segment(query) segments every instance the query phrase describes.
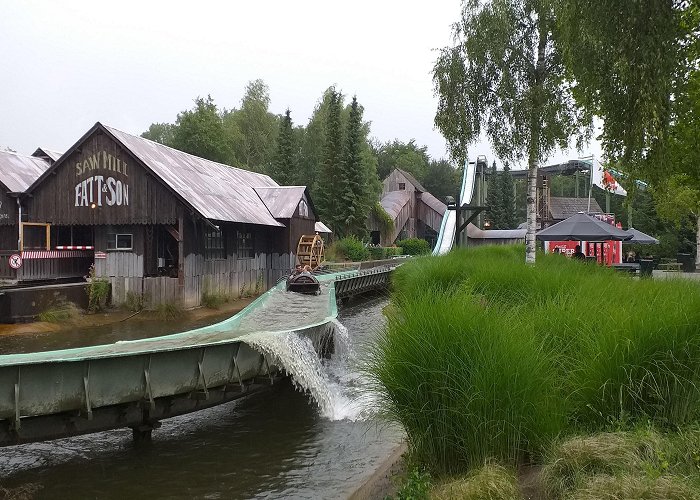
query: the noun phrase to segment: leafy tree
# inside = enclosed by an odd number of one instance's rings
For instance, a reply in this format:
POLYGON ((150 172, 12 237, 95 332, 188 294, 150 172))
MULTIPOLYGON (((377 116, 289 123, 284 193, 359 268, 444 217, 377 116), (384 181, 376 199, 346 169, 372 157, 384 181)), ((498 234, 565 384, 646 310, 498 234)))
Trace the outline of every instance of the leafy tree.
POLYGON ((386 178, 396 167, 411 173, 421 183, 426 177, 430 160, 428 155, 426 146, 418 147, 413 139, 406 143, 400 141, 396 138, 394 141, 385 143, 377 143, 373 145, 374 152, 377 158, 378 162, 377 172, 381 179, 386 178))
POLYGON ((259 78, 248 83, 242 100, 240 109, 226 112, 224 118, 231 143, 231 147, 237 164, 246 169, 262 172, 266 172, 269 168, 275 153, 275 142, 278 128, 277 117, 268 111, 270 100, 268 86, 259 78))
POLYGON ((426 190, 440 200, 444 202, 446 196, 451 196, 455 197, 459 191, 461 180, 461 173, 456 169, 447 161, 443 159, 441 160, 430 160, 428 166, 426 175, 422 183, 426 190))
POLYGON ((500 187, 502 192, 503 206, 503 229, 515 229, 518 224, 518 220, 515 203, 515 186, 508 162, 506 162, 502 173, 501 174, 501 183, 500 187))
POLYGON ((489 172, 487 188, 487 203, 490 209, 486 215, 492 229, 502 229, 504 214, 504 202, 503 197, 501 177, 497 171, 496 162, 494 161, 489 172))
POLYGON ((602 137, 603 146, 610 160, 623 159, 625 168, 629 174, 643 161, 651 146, 664 137, 671 111, 670 97, 679 64, 680 8, 684 2, 677 0, 646 0, 642 2, 635 0, 563 0, 554 3, 557 17, 557 35, 570 79, 576 82, 574 91, 577 99, 589 112, 604 118, 604 127, 602 137))
POLYGON ((272 164, 270 172, 271 177, 277 182, 282 185, 294 185, 297 177, 297 153, 295 150, 295 136, 289 108, 287 109, 284 118, 280 121, 279 132, 277 138, 277 152, 272 164))
POLYGON ((222 163, 228 163, 231 158, 231 151, 224 128, 222 118, 216 105, 209 94, 206 98, 197 98, 193 109, 184 111, 178 114, 173 133, 173 140, 172 147, 176 148, 191 154, 222 163))
POLYGON ((454 28, 455 45, 442 49, 433 71, 435 90, 439 100, 435 123, 447 140, 451 156, 461 164, 466 160, 468 144, 478 139, 483 129, 500 158, 517 160, 528 157, 526 262, 535 263, 536 199, 537 164, 556 147, 566 147, 571 136, 589 122, 579 111, 572 97, 570 85, 563 77, 564 69, 559 51, 554 43, 555 25, 550 2, 533 0, 492 0, 481 2, 464 0, 461 18, 454 28))
POLYGON ((175 125, 168 123, 152 123, 147 131, 141 134, 141 137, 166 145, 174 148, 175 125))

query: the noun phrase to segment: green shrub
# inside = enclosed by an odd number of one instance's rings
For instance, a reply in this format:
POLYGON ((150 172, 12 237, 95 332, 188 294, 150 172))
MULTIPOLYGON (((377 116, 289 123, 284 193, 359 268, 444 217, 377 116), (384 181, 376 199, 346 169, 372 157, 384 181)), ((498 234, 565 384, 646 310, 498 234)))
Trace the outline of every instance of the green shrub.
POLYGON ((432 489, 430 498, 434 500, 451 500, 455 499, 466 500, 517 500, 523 498, 520 491, 515 471, 496 464, 486 464, 466 477, 446 482, 432 489))
POLYGON ((418 467, 414 467, 403 481, 396 494, 396 500, 428 500, 431 484, 431 478, 429 473, 418 467))
POLYGON ((700 418, 700 286, 697 282, 678 280, 635 280, 610 269, 552 255, 539 255, 536 266, 525 265, 523 246, 501 246, 457 250, 445 256, 414 259, 396 270, 392 279, 394 292, 386 328, 371 348, 367 367, 388 418, 404 425, 411 448, 429 465, 440 471, 458 471, 492 457, 513 464, 538 454, 547 440, 556 434, 605 429, 615 422, 627 425, 649 421, 665 426, 680 426, 700 418))
POLYGON ((337 241, 332 244, 332 249, 331 254, 337 258, 356 262, 368 260, 370 257, 370 251, 362 241, 353 236, 350 236, 337 241))
POLYGON ((404 254, 409 255, 424 255, 430 253, 432 249, 431 249, 430 245, 426 240, 417 238, 411 238, 402 240, 396 242, 397 247, 401 247, 404 254))
POLYGON ((124 305, 125 308, 133 312, 137 312, 144 309, 146 300, 144 294, 131 291, 126 293, 126 299, 124 305))
POLYGON ((86 292, 88 296, 88 312, 92 313, 101 311, 106 307, 109 296, 111 285, 109 281, 105 279, 96 277, 94 265, 91 265, 89 271, 88 282, 86 285, 86 292))
POLYGON ((207 308, 213 309, 217 309, 223 305, 224 303, 229 302, 230 298, 227 294, 216 292, 212 292, 206 291, 202 293, 201 301, 201 305, 207 308))
POLYGON ((393 257, 394 256, 401 255, 402 249, 399 247, 368 247, 369 254, 372 260, 381 260, 393 257))
POLYGON ((158 315, 160 319, 164 321, 168 321, 180 319, 183 315, 184 311, 182 307, 179 303, 173 302, 169 302, 167 303, 163 303, 158 305, 156 309, 158 315))
POLYGON ((38 315, 39 321, 45 322, 58 323, 70 320, 78 314, 77 308, 71 303, 64 303, 62 304, 58 304, 47 309, 38 315))

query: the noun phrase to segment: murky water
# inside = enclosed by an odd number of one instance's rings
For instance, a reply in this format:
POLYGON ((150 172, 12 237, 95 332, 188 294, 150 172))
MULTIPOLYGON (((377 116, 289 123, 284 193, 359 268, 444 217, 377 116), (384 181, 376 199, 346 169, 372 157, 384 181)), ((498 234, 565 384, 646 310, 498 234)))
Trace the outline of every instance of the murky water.
MULTIPOLYGON (((40 486, 38 498, 226 498, 342 498, 354 490, 391 451, 401 438, 399 430, 385 427, 363 416, 362 407, 356 400, 362 378, 355 368, 356 354, 362 355, 362 344, 384 320, 381 311, 386 299, 374 298, 341 310, 340 320, 348 329, 348 345, 333 359, 325 364, 323 374, 333 388, 336 420, 325 418, 308 396, 295 390, 290 382, 278 383, 270 391, 210 409, 164 421, 162 427, 154 432, 153 442, 136 447, 131 443, 131 430, 119 430, 43 443, 0 449, 0 484, 5 487, 15 487, 31 483, 40 486)), ((100 332, 93 332, 97 343, 100 332)))

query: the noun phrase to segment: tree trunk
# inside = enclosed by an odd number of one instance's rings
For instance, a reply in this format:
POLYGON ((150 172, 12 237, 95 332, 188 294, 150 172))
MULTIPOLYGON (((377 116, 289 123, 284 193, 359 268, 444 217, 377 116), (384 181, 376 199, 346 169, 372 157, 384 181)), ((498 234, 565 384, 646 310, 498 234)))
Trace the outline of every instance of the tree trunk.
POLYGON ((542 87, 545 74, 545 63, 547 39, 548 33, 544 25, 544 20, 540 18, 540 23, 537 60, 535 70, 533 91, 532 114, 530 124, 530 141, 528 155, 527 217, 526 242, 526 264, 534 264, 536 259, 536 232, 537 206, 536 202, 537 192, 538 164, 539 159, 541 130, 542 87))
POLYGON ((538 163, 537 145, 539 141, 539 130, 537 127, 531 131, 531 142, 528 163, 527 190, 527 210, 526 249, 526 264, 534 264, 536 259, 536 239, 535 241, 536 229, 537 210, 536 201, 537 189, 538 163))
POLYGON ((700 272, 700 215, 698 215, 697 220, 696 244, 696 270, 700 272))

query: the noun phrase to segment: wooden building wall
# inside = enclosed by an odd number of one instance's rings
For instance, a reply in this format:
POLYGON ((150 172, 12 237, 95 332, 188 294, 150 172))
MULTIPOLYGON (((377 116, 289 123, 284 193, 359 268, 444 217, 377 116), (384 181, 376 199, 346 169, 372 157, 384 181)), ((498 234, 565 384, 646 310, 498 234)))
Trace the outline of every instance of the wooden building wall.
POLYGON ((281 250, 279 243, 284 240, 285 232, 283 228, 227 223, 219 224, 225 239, 226 259, 207 259, 205 255, 203 234, 206 230, 206 224, 189 222, 185 226, 185 269, 183 306, 194 307, 201 304, 201 297, 204 292, 214 292, 226 294, 233 297, 238 297, 242 291, 254 291, 263 292, 269 289, 290 272, 293 256, 281 250), (237 246, 237 230, 250 231, 254 234, 254 256, 250 258, 239 257, 237 246))
POLYGON ((95 227, 95 252, 102 252, 106 253, 106 258, 95 258, 94 263, 96 276, 107 279, 112 284, 112 302, 116 305, 124 303, 129 292, 140 294, 144 293, 143 273, 144 269, 143 261, 144 257, 144 226, 138 225, 124 225, 116 226, 108 225, 95 227), (133 235, 133 250, 108 250, 107 245, 107 235, 116 233, 133 235))
POLYGON ((62 157, 48 177, 36 187, 26 202, 27 222, 48 222, 61 225, 82 224, 86 225, 109 224, 175 224, 177 220, 178 201, 175 195, 158 179, 142 167, 134 157, 101 131, 97 130, 75 151, 66 157, 62 157))
POLYGON ((405 184, 404 190, 409 191, 415 193, 416 189, 414 185, 402 174, 398 170, 394 169, 387 178, 384 179, 383 184, 383 189, 382 196, 390 192, 395 191, 399 191, 399 184, 405 184))

